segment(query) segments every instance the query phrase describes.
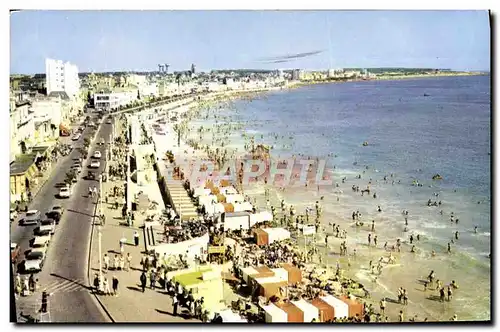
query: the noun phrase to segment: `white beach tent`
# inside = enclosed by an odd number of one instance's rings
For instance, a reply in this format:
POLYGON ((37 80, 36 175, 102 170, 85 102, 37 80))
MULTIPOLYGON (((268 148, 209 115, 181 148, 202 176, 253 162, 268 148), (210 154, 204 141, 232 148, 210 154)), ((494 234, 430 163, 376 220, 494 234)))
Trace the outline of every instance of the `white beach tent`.
POLYGON ((229 309, 221 311, 219 313, 223 321, 223 323, 248 323, 248 321, 243 318, 229 309))
POLYGON ((217 196, 215 195, 204 195, 198 197, 198 201, 200 206, 210 205, 214 202, 217 203, 218 201, 217 196))
POLYGON ((291 303, 295 305, 297 307, 303 312, 304 316, 304 322, 306 323, 310 323, 314 319, 319 322, 319 312, 318 308, 313 305, 305 300, 301 299, 297 301, 291 301, 291 303))
POLYGON ((271 213, 267 211, 260 211, 262 212, 257 212, 253 214, 251 214, 250 219, 250 227, 251 227, 256 224, 268 221, 272 221, 273 219, 272 213, 271 213))
POLYGON ((328 295, 320 297, 320 299, 327 303, 332 307, 334 308, 334 314, 335 318, 341 318, 348 317, 349 315, 349 305, 341 300, 331 295, 328 295))
POLYGON ((197 187, 199 188, 195 188, 193 194, 194 197, 205 196, 210 195, 211 191, 211 189, 206 189, 202 187, 197 187))
POLYGON ((286 269, 282 268, 275 268, 270 270, 273 271, 276 277, 277 277, 281 280, 279 281, 284 281, 288 282, 288 272, 286 269))
POLYGON ((268 244, 270 244, 276 241, 281 241, 290 238, 290 232, 283 228, 266 228, 262 229, 268 234, 268 244))
POLYGON ((240 203, 245 201, 244 196, 240 194, 226 194, 225 196, 227 204, 228 203, 240 203))
POLYGON ((226 195, 238 194, 238 192, 233 186, 229 186, 227 187, 219 187, 220 192, 226 195))
POLYGON ((287 323, 288 321, 288 317, 287 313, 275 305, 273 304, 269 304, 271 305, 263 305, 261 306, 262 308, 265 312, 265 322, 268 323, 287 323))
POLYGON ((242 277, 245 282, 247 283, 249 282, 249 278, 250 276, 259 274, 259 272, 252 267, 250 266, 248 267, 241 268, 242 277))

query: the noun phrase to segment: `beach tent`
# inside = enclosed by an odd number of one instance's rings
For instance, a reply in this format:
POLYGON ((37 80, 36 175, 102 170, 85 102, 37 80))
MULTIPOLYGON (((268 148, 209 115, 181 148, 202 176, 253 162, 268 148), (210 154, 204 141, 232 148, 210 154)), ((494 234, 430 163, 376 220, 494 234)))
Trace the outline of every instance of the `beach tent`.
POLYGON ((246 211, 250 212, 253 211, 253 207, 251 203, 247 202, 242 202, 240 203, 234 203, 234 206, 235 212, 241 212, 246 211))
POLYGON ((196 197, 210 195, 211 191, 210 189, 207 189, 199 187, 194 189, 193 196, 196 197))
POLYGON ((289 263, 285 263, 281 265, 283 269, 287 270, 288 274, 288 280, 289 284, 294 284, 302 281, 302 271, 297 267, 289 263))
POLYGON ((353 317, 357 315, 360 317, 364 316, 364 308, 363 304, 353 299, 350 299, 344 296, 343 296, 339 298, 339 299, 348 305, 348 313, 349 317, 353 317))
POLYGON ((302 310, 303 314, 303 320, 305 323, 309 323, 313 321, 314 320, 319 321, 319 313, 318 308, 315 307, 315 306, 303 299, 301 299, 297 301, 291 301, 294 305, 302 310))
POLYGON ((268 323, 287 323, 288 321, 288 317, 287 313, 272 303, 268 305, 263 305, 261 306, 265 313, 265 322, 268 323))
POLYGON ((240 269, 242 275, 242 279, 247 283, 249 282, 250 276, 259 274, 259 272, 252 267, 245 267, 240 269))
POLYGON ((268 234, 268 243, 266 244, 270 244, 276 241, 281 241, 290 238, 290 232, 283 228, 264 228, 266 229, 262 229, 268 234))
POLYGON ((243 195, 239 194, 226 194, 225 198, 227 203, 241 203, 245 201, 245 199, 243 195))
POLYGON ((279 281, 284 281, 288 282, 289 278, 288 276, 288 272, 286 269, 282 268, 275 268, 270 270, 275 273, 273 274, 281 280, 279 281))
POLYGON ((220 191, 227 195, 238 194, 238 191, 232 186, 222 186, 218 189, 220 189, 220 191))
POLYGON ((333 308, 334 308, 334 317, 337 318, 342 318, 349 317, 349 305, 343 301, 331 295, 325 295, 327 296, 322 296, 319 298, 328 304, 333 308))
POLYGON ((290 302, 280 302, 276 304, 280 309, 281 309, 287 313, 287 318, 288 322, 301 323, 305 322, 304 321, 304 313, 301 309, 290 302))
POLYGON ((219 313, 224 323, 248 323, 248 321, 240 316, 236 313, 229 309, 221 311, 219 313))
POLYGON ((318 313, 320 322, 326 322, 334 319, 334 308, 320 298, 316 298, 310 303, 318 309, 318 313))

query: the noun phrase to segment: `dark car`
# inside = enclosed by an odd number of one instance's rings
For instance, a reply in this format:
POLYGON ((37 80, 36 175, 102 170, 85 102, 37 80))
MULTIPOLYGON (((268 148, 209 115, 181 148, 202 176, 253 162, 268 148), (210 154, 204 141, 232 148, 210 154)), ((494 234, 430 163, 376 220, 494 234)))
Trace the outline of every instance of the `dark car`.
POLYGON ((38 236, 45 236, 50 235, 52 234, 51 230, 45 229, 40 230, 40 227, 37 227, 34 232, 35 235, 38 236))
POLYGON ((58 224, 62 216, 62 212, 60 211, 53 210, 51 211, 50 211, 45 214, 47 218, 53 219, 54 220, 56 224, 58 224))

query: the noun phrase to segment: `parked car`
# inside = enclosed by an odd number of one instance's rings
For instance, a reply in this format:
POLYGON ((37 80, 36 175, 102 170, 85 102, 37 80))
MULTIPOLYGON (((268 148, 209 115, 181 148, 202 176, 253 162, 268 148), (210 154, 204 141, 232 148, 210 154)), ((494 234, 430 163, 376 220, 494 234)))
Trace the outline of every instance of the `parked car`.
POLYGON ((106 124, 112 124, 112 121, 109 117, 106 122, 106 124))
POLYGON ((26 255, 26 259, 24 265, 24 271, 28 273, 34 273, 39 272, 42 270, 44 262, 45 256, 45 250, 33 250, 26 255))
POLYGON ((20 252, 20 248, 18 244, 16 243, 11 242, 11 259, 12 263, 14 263, 16 262, 18 257, 19 257, 20 252))
POLYGON ((73 141, 76 141, 80 139, 81 135, 82 134, 79 133, 75 134, 72 138, 73 141))
POLYGON ((102 158, 101 157, 101 152, 99 151, 95 151, 93 155, 93 158, 98 159, 102 158))
POLYGON ((73 164, 75 165, 71 166, 71 170, 74 170, 77 174, 81 173, 82 167, 78 164, 73 164))
POLYGON ((69 186, 65 186, 67 187, 60 188, 59 195, 58 193, 59 198, 69 198, 71 195, 71 191, 69 186))
POLYGON ((37 225, 41 219, 41 215, 40 211, 36 210, 30 210, 26 212, 26 216, 25 217, 21 222, 22 225, 37 225))
POLYGON ((91 168, 99 168, 100 166, 100 161, 96 160, 95 160, 91 161, 91 162, 89 166, 91 168))
POLYGON ((55 221, 56 224, 58 224, 62 216, 62 214, 61 212, 56 210, 51 210, 53 211, 50 211, 45 214, 47 218, 49 218, 55 221))
POLYGON ((46 220, 42 220, 39 224, 38 230, 38 234, 44 234, 44 231, 49 231, 51 235, 55 233, 55 228, 56 224, 54 220, 52 219, 44 219, 46 220))

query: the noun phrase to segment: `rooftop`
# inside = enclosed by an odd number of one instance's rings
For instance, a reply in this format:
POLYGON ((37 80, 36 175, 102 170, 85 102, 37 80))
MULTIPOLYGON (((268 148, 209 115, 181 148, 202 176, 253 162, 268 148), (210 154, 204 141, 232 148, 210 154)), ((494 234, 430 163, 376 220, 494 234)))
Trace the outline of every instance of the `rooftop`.
POLYGON ((191 272, 174 276, 174 280, 178 282, 183 286, 186 287, 198 284, 203 282, 202 275, 206 272, 213 271, 209 268, 204 268, 197 271, 191 272))
POLYGON ((27 154, 16 157, 16 160, 10 164, 10 175, 21 175, 23 174, 32 166, 36 159, 37 155, 36 151, 35 153, 27 154))
POLYGON ((70 99, 66 92, 62 91, 53 91, 47 96, 50 97, 58 97, 64 100, 68 100, 70 99))

